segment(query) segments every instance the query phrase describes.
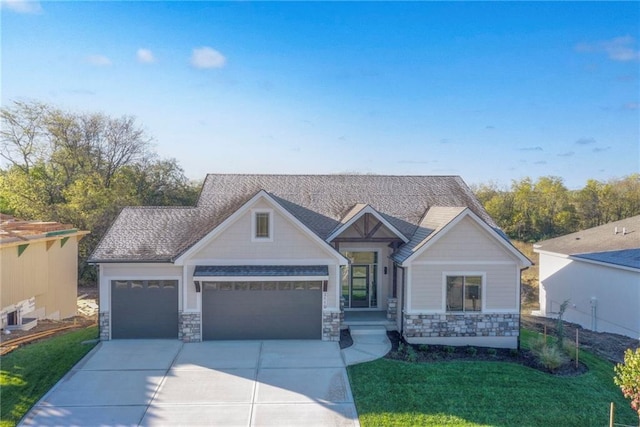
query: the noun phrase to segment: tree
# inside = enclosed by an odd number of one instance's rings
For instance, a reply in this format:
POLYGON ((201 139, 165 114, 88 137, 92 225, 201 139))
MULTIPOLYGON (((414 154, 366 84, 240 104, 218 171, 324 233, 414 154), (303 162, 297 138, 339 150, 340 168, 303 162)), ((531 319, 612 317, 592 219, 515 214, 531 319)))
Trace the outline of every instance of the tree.
POLYGON ((630 399, 630 406, 637 412, 639 419, 639 426, 640 424, 640 348, 636 348, 635 352, 628 348, 624 353, 624 364, 617 364, 614 369, 615 370, 614 383, 620 387, 623 394, 626 398, 630 399))
POLYGON ((95 279, 93 270, 84 262, 122 207, 132 205, 189 205, 195 203, 199 187, 189 182, 175 159, 160 159, 151 148, 151 139, 136 122, 135 118, 128 116, 113 118, 100 113, 71 113, 45 104, 34 102, 15 102, 0 110, 0 155, 7 166, 0 168, 0 210, 23 219, 41 219, 69 223, 92 232, 79 243, 81 281, 91 281, 95 279))

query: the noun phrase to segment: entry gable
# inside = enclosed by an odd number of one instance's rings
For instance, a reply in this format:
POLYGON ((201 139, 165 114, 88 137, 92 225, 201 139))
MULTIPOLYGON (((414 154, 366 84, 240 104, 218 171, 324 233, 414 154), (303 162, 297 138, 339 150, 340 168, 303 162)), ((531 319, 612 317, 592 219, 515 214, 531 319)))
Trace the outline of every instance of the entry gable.
POLYGON ((471 261, 483 257, 485 260, 489 258, 498 258, 491 260, 500 261, 507 257, 518 262, 524 268, 532 265, 531 261, 509 242, 507 238, 484 222, 468 208, 443 208, 433 207, 427 214, 423 220, 421 226, 430 229, 428 234, 418 243, 414 247, 411 253, 401 263, 405 266, 419 259, 428 251, 430 260, 449 261, 471 261))
MULTIPOLYGON (((320 255, 324 258, 328 256, 334 258, 341 265, 348 264, 347 260, 332 247, 291 214, 266 191, 261 190, 232 214, 176 260, 176 265, 184 265, 187 259, 200 258, 199 253, 212 245, 224 235, 229 244, 223 252, 233 253, 233 246, 237 246, 238 252, 242 252, 242 257, 248 259, 254 258, 261 259, 273 242, 281 241, 286 231, 295 239, 291 249, 295 255, 295 249, 303 249, 307 247, 309 251, 320 255), (259 232, 267 233, 265 238, 261 238, 259 232)), ((287 254, 279 254, 285 258, 287 254)))
POLYGON ((354 231, 353 235, 363 239, 375 239, 382 235, 385 238, 396 238, 406 243, 410 240, 395 227, 379 212, 367 204, 358 203, 343 217, 340 223, 327 239, 328 243, 341 237, 349 231, 354 231))

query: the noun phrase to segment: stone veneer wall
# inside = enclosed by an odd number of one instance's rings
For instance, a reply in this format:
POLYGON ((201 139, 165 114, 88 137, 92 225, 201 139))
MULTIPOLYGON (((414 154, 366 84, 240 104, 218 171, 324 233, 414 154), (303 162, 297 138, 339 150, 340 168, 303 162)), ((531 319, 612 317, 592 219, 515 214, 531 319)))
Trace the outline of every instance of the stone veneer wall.
POLYGON ((468 313, 466 314, 436 314, 404 315, 404 337, 506 337, 519 336, 519 314, 498 314, 468 313))
POLYGON ((326 341, 339 341, 340 339, 341 312, 336 312, 326 311, 323 312, 322 339, 326 341))
POLYGON ((396 322, 397 316, 397 298, 391 298, 391 297, 387 299, 387 319, 391 321, 396 322))
POLYGON ((106 341, 110 339, 110 312, 99 312, 99 339, 102 341, 106 341))
POLYGON ((178 339, 186 343, 191 342, 201 342, 201 336, 200 332, 201 328, 201 313, 187 313, 181 312, 179 314, 179 318, 178 339))

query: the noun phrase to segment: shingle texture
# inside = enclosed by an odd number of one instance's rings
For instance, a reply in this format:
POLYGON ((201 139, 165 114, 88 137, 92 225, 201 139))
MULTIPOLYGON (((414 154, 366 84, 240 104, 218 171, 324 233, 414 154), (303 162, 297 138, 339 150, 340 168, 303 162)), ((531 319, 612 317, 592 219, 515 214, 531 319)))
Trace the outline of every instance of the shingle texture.
POLYGON ((285 209, 321 238, 325 240, 358 204, 368 204, 408 238, 412 238, 418 230, 423 236, 428 227, 420 225, 429 209, 436 206, 446 208, 468 208, 490 226, 496 228, 495 224, 461 178, 457 176, 392 176, 370 175, 257 175, 211 174, 206 177, 197 206, 189 208, 127 208, 122 211, 90 258, 92 262, 147 261, 172 261, 197 242, 263 189, 285 209))
POLYGON ((629 218, 548 240, 539 242, 534 246, 536 250, 562 254, 584 259, 622 266, 640 269, 640 215, 629 218))
POLYGON ((250 276, 261 277, 276 277, 285 276, 289 277, 314 276, 328 276, 328 266, 319 266, 315 265, 309 266, 302 266, 298 265, 292 266, 287 265, 247 266, 241 266, 236 265, 232 266, 197 266, 194 273, 194 277, 220 277, 227 276, 246 277, 250 276))

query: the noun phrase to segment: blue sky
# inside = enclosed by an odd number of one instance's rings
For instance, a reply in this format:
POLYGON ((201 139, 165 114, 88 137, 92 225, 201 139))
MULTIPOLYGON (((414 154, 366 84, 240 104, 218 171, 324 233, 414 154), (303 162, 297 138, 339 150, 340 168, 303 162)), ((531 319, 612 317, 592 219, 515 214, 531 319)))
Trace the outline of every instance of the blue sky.
POLYGON ((27 2, 2 0, 1 104, 17 100, 38 100, 74 111, 136 116, 153 140, 159 155, 177 158, 190 178, 201 179, 207 173, 300 173, 459 174, 470 184, 492 181, 506 186, 514 179, 552 175, 562 177, 569 188, 581 188, 589 177, 604 180, 640 171, 640 7, 638 2, 486 2, 299 2, 27 2))

